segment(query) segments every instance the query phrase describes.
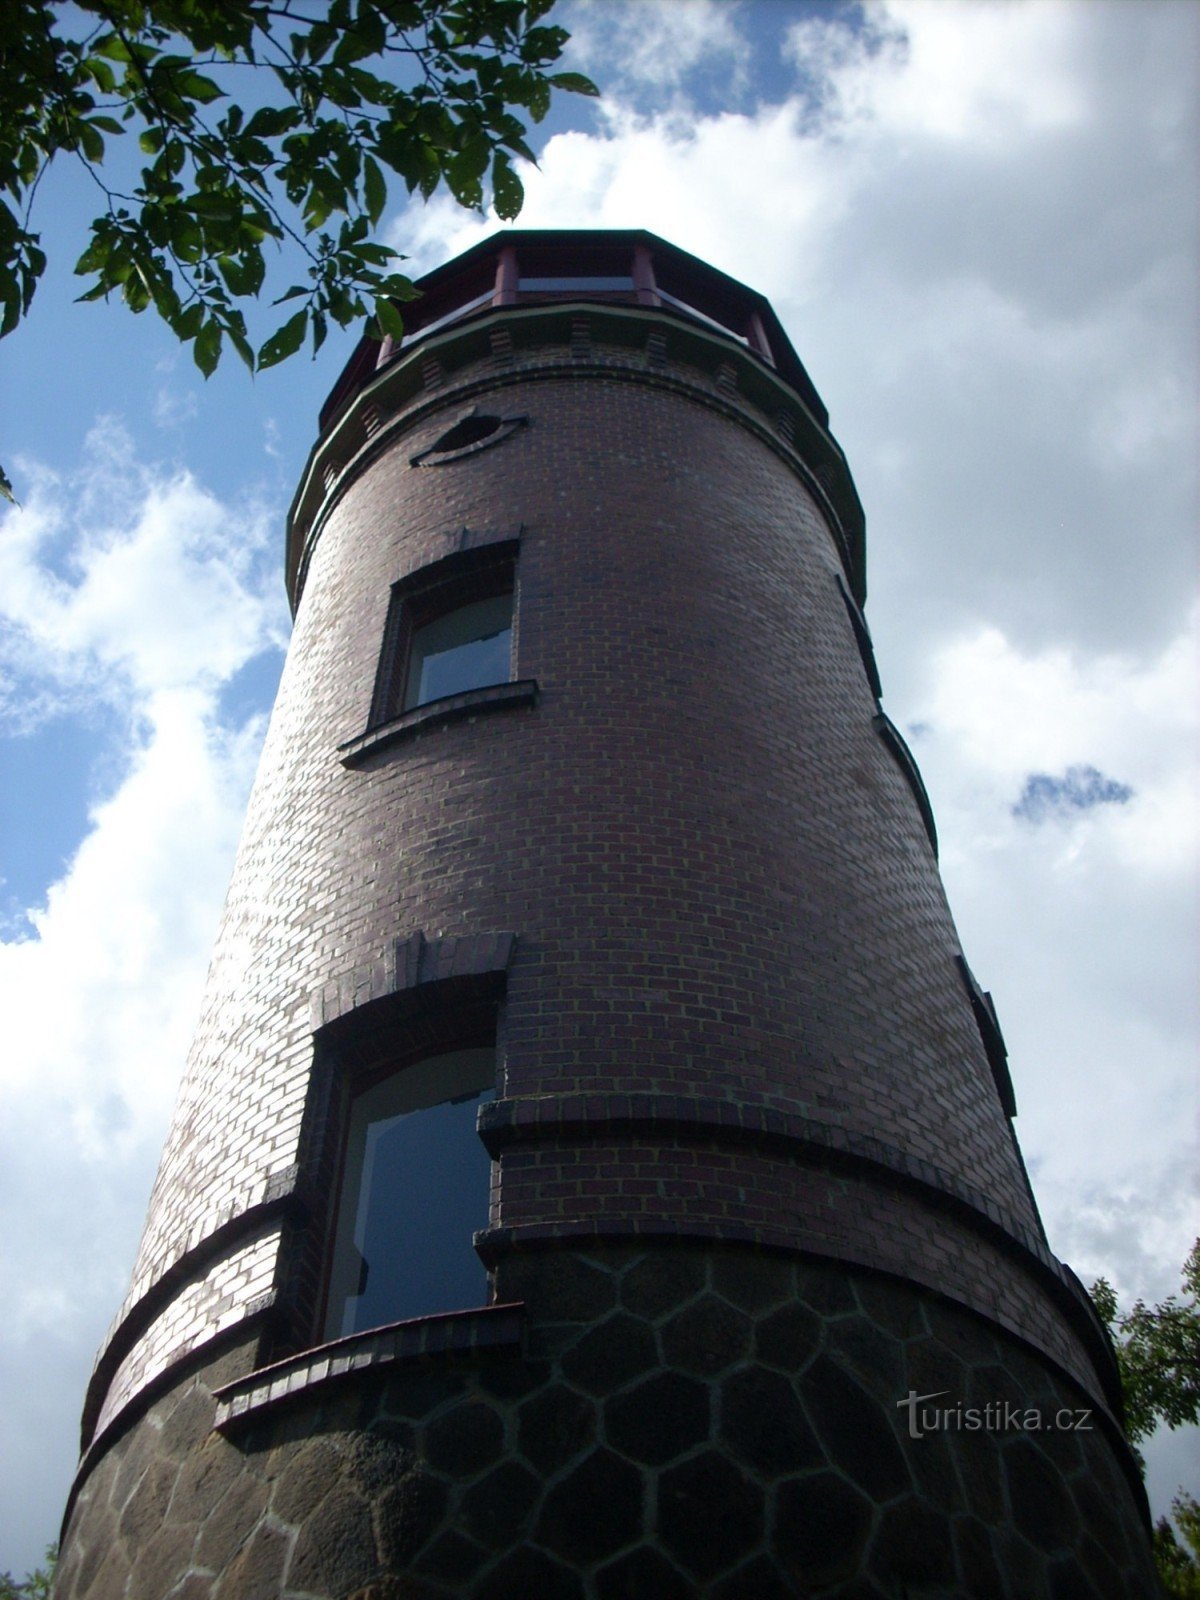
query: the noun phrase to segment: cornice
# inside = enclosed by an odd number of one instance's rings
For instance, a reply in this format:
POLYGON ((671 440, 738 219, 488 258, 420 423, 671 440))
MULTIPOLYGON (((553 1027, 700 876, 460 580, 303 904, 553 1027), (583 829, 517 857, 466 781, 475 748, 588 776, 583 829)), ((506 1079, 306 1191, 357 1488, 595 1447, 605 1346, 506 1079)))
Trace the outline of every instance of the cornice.
POLYGON ((861 505, 841 449, 794 389, 760 358, 735 340, 666 310, 576 300, 524 308, 493 308, 426 338, 379 371, 314 447, 292 504, 287 523, 287 584, 293 612, 298 606, 312 552, 328 517, 348 488, 383 454, 434 415, 517 384, 597 378, 637 383, 687 398, 738 423, 772 450, 799 477, 822 511, 841 554, 848 583, 860 605, 865 598, 865 529, 861 505), (583 359, 571 349, 572 329, 581 317, 587 317, 592 352, 583 359), (506 354, 498 357, 494 337, 506 354))

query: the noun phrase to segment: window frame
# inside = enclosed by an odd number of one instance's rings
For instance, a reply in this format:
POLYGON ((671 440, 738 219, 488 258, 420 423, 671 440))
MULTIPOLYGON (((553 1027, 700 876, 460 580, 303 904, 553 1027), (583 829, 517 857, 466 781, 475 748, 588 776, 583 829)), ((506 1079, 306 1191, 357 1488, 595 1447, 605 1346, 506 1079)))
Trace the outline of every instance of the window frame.
MULTIPOLYGON (((344 1319, 346 1300, 360 1297, 345 1293, 347 1202, 351 1203, 349 1244, 358 1249, 356 1238, 363 1195, 363 1162, 352 1163, 352 1145, 360 1125, 365 1138, 372 1121, 388 1121, 390 1117, 377 1117, 361 1125, 356 1114, 368 1096, 391 1084, 402 1093, 409 1079, 415 1094, 423 1099, 420 1076, 422 1069, 442 1068, 450 1075, 453 1063, 466 1056, 486 1053, 491 1059, 491 1077, 478 1088, 456 1093, 453 1089, 443 1097, 392 1114, 398 1117, 417 1117, 453 1104, 467 1102, 477 1108, 498 1093, 498 1062, 494 1035, 489 1041, 435 1048, 395 1066, 386 1066, 341 1082, 337 1161, 330 1193, 321 1281, 314 1332, 319 1343, 327 1343, 400 1322, 452 1312, 479 1309, 490 1303, 486 1269, 479 1261, 480 1299, 473 1303, 440 1305, 422 1310, 401 1305, 383 1322, 345 1329, 332 1326, 333 1317, 344 1319), (351 1196, 347 1185, 352 1182, 356 1192, 351 1196)), ((481 1178, 482 1200, 478 1223, 464 1241, 467 1250, 475 1233, 488 1226, 491 1157, 487 1157, 487 1174, 481 1178)), ((398 1227, 406 1230, 407 1220, 420 1229, 421 1215, 416 1214, 410 1219, 398 1219, 398 1227)), ((481 1154, 488 1156, 480 1139, 481 1154)))
POLYGON ((439 700, 512 681, 513 627, 515 608, 515 572, 511 566, 496 565, 479 574, 478 580, 465 585, 453 582, 439 585, 414 597, 404 605, 406 625, 391 685, 383 685, 386 696, 383 720, 422 708, 439 700), (423 653, 419 662, 416 653, 420 636, 432 625, 460 615, 473 606, 504 597, 509 598, 507 674, 493 682, 470 683, 458 689, 420 699, 409 699, 415 687, 413 680, 428 658, 423 653))
POLYGON ((513 681, 513 666, 516 650, 517 566, 520 538, 495 541, 465 552, 455 553, 393 583, 367 729, 375 729, 420 706, 405 707, 411 663, 411 650, 414 634, 424 625, 474 602, 509 591, 513 597, 513 619, 508 682, 513 681))
MULTIPOLYGON (((365 999, 356 968, 353 982, 324 984, 312 995, 313 1053, 300 1133, 292 1203, 288 1210, 274 1315, 265 1331, 260 1360, 277 1360, 327 1345, 329 1275, 336 1238, 351 1106, 357 1095, 423 1061, 482 1047, 495 1053, 495 1095, 502 1095, 504 996, 517 936, 509 932, 476 932, 428 941, 420 931, 399 940, 372 968, 365 999)), ((483 1195, 477 1232, 490 1226, 488 1196, 483 1195)), ((492 1304, 490 1287, 482 1305, 492 1304)))

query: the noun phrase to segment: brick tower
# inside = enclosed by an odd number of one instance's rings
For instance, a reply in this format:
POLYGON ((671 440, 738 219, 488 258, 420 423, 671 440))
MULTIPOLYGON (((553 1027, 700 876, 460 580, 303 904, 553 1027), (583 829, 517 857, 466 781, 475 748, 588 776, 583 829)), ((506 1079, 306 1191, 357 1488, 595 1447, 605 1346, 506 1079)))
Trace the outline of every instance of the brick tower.
POLYGON ((864 619, 863 514, 822 404, 767 302, 652 234, 515 232, 493 238, 424 278, 403 345, 360 343, 332 393, 288 522, 287 577, 297 623, 248 816, 199 1027, 129 1293, 94 1369, 57 1590, 63 1600, 773 1600, 799 1595, 1030 1600, 1152 1595, 1143 1496, 1123 1437, 1111 1350, 1078 1281, 1048 1250, 1012 1131, 1013 1098, 995 1012, 962 957, 938 876, 933 820, 913 759, 885 712, 864 619))

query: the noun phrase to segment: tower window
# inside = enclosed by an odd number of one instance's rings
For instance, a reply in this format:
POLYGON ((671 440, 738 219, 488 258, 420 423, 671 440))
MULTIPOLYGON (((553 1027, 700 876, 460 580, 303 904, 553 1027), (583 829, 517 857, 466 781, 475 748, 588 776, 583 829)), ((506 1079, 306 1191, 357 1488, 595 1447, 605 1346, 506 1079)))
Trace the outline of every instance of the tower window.
POLYGON ((491 1162, 474 1129, 478 1105, 494 1096, 495 1058, 491 1048, 472 1048, 422 1060, 357 1093, 350 1104, 323 1338, 333 1339, 395 1321, 485 1304, 487 1276, 472 1246, 473 1231, 486 1225, 491 1162))
POLYGON ((394 585, 371 709, 370 727, 380 727, 405 712, 464 693, 510 683, 512 674, 516 540, 507 540, 451 556, 394 585))
POLYGON ((466 603, 414 629, 409 653, 403 709, 410 709, 453 694, 510 680, 513 597, 511 587, 506 592, 466 603))
POLYGON ((628 275, 607 276, 558 276, 522 277, 517 285, 520 293, 586 293, 632 291, 635 287, 634 278, 628 275))

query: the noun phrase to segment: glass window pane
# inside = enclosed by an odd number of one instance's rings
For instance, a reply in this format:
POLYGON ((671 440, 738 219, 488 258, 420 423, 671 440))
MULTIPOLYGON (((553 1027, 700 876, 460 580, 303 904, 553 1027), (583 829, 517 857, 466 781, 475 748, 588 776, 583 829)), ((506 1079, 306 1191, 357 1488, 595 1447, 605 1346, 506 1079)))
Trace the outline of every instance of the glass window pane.
POLYGON ((438 618, 413 633, 404 710, 453 694, 509 681, 511 660, 512 594, 508 593, 473 602, 438 618))
POLYGON ((491 1160, 474 1130, 478 1105, 494 1095, 494 1052, 488 1049, 457 1052, 417 1064, 356 1097, 352 1105, 325 1333, 330 1339, 402 1319, 485 1304, 486 1274, 472 1246, 472 1234, 486 1224, 491 1160))
POLYGON ((578 276, 574 277, 521 277, 518 287, 521 292, 602 291, 633 290, 634 284, 631 276, 578 276))

